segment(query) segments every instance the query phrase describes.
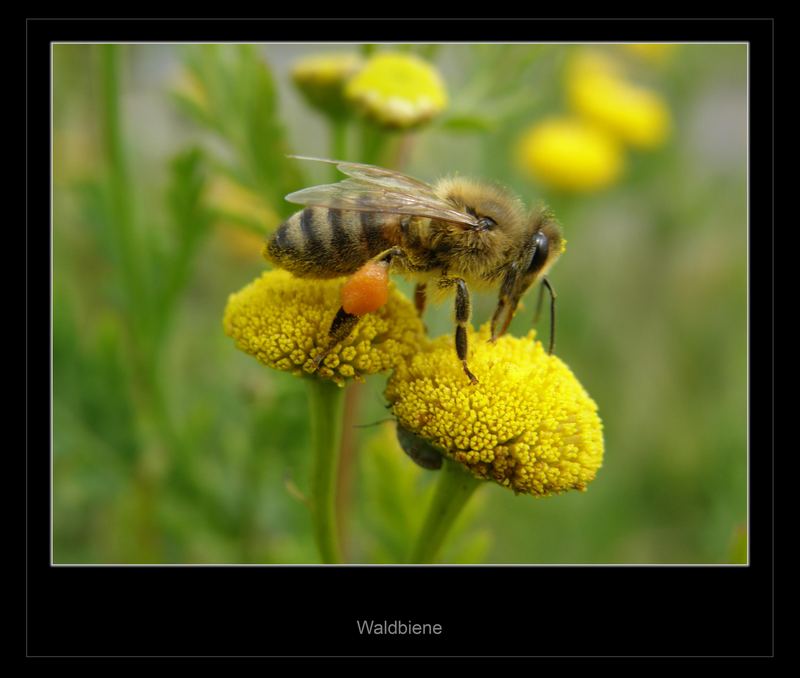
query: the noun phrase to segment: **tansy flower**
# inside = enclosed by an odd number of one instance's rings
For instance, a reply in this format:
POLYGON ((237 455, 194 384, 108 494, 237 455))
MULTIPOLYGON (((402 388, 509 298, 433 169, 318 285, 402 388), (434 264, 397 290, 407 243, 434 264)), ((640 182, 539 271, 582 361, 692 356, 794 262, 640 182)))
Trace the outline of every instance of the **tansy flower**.
POLYGON ((518 162, 522 170, 544 185, 557 189, 578 192, 599 190, 612 184, 619 178, 624 166, 623 148, 615 138, 602 129, 578 119, 554 117, 535 123, 523 134, 518 147, 518 162))
POLYGON ((237 348, 255 357, 265 365, 297 375, 312 374, 343 386, 346 380, 388 370, 418 349, 424 330, 412 304, 391 286, 388 302, 375 312, 364 315, 351 335, 335 347, 315 372, 313 359, 327 347, 329 327, 340 305, 340 291, 345 279, 323 280, 297 279, 284 270, 268 271, 238 292, 230 295, 224 314, 223 324, 226 334, 235 340, 237 348))
POLYGON ((670 127, 670 113, 662 97, 655 92, 629 83, 621 76, 617 64, 603 55, 590 52, 576 57, 567 69, 567 93, 570 106, 579 115, 605 128, 630 145, 641 148, 653 148, 663 143, 668 135, 670 127))
POLYGON ((364 68, 347 83, 345 95, 369 118, 384 126, 392 128, 409 128, 427 121, 444 109, 447 103, 447 96, 444 84, 437 70, 429 63, 414 55, 402 53, 383 52, 371 57, 364 68))
POLYGON ((364 61, 357 53, 334 53, 308 56, 296 62, 291 71, 293 81, 311 106, 336 117, 345 116, 350 109, 344 97, 344 88, 347 81, 363 67, 364 61))
POLYGON ((492 480, 519 493, 545 496, 573 489, 584 490, 601 466, 603 455, 602 424, 595 404, 569 369, 559 358, 547 354, 541 343, 533 341, 533 330, 525 339, 504 335, 494 344, 488 342, 489 328, 488 324, 470 338, 469 365, 480 381, 476 386, 465 380, 461 363, 453 357, 452 337, 441 337, 397 367, 387 386, 386 395, 399 426, 463 465, 476 477, 492 480))

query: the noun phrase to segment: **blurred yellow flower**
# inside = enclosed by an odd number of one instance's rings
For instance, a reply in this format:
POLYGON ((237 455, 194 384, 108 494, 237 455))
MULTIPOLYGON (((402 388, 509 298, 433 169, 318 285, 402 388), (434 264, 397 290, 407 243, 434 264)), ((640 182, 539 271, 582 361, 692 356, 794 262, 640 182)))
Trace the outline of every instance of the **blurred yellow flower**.
POLYGON ((403 53, 381 52, 370 58, 365 67, 346 85, 346 96, 369 118, 384 126, 392 128, 408 128, 426 122, 444 109, 447 103, 447 93, 439 72, 429 63, 414 55, 403 53))
POLYGON ((567 69, 567 95, 571 108, 581 116, 607 129, 628 144, 641 148, 654 148, 663 143, 668 136, 671 124, 669 109, 661 96, 652 90, 636 86, 623 79, 615 62, 603 54, 592 52, 578 54, 567 69))
POLYGON ((332 53, 313 55, 300 59, 293 65, 291 73, 293 81, 312 107, 336 116, 341 116, 349 113, 349 107, 344 97, 344 88, 347 81, 363 67, 365 61, 356 53, 332 53))
POLYGON ((670 59, 678 46, 677 44, 657 43, 629 43, 621 45, 625 50, 651 63, 660 65, 670 59))
POLYGON ((595 404, 567 366, 557 357, 548 355, 540 342, 534 342, 534 331, 523 339, 505 335, 493 344, 488 342, 490 334, 488 323, 477 333, 471 332, 469 364, 480 382, 475 386, 465 381, 461 363, 454 358, 451 337, 441 337, 397 367, 387 385, 386 396, 399 425, 469 469, 474 476, 492 480, 519 493, 545 497, 572 489, 585 490, 602 464, 603 448, 602 424, 595 404))
POLYGON ((234 222, 223 220, 216 223, 216 229, 227 252, 233 259, 251 263, 263 262, 262 253, 264 241, 264 236, 257 233, 234 222))
POLYGON ((275 228, 280 220, 279 216, 261 196, 234 180, 224 175, 216 175, 209 183, 207 195, 207 204, 215 213, 215 224, 225 246, 230 254, 239 259, 256 261, 260 260, 265 236, 275 228))
POLYGON ((622 147, 614 137, 602 129, 578 119, 554 117, 535 123, 523 134, 518 147, 518 163, 524 171, 538 181, 552 188, 569 191, 595 191, 613 184, 619 177, 624 167, 624 156, 622 147))
POLYGON ((568 82, 576 77, 606 77, 623 78, 623 70, 622 63, 611 54, 597 49, 581 49, 570 56, 566 71, 566 78, 568 82))
POLYGON ((230 295, 223 317, 223 326, 226 334, 235 340, 237 348, 253 356, 265 365, 300 376, 312 374, 316 377, 333 381, 342 387, 347 380, 391 369, 404 358, 418 350, 424 331, 413 305, 391 286, 389 302, 378 310, 362 317, 353 333, 327 356, 318 370, 314 373, 314 358, 328 346, 328 330, 340 304, 340 291, 345 279, 323 280, 300 279, 281 269, 265 273, 238 292, 230 295))
POLYGON ((248 222, 262 229, 265 235, 279 224, 280 217, 262 197, 248 188, 224 175, 216 175, 210 182, 207 195, 207 201, 209 206, 224 218, 228 217, 235 221, 237 218, 248 222))

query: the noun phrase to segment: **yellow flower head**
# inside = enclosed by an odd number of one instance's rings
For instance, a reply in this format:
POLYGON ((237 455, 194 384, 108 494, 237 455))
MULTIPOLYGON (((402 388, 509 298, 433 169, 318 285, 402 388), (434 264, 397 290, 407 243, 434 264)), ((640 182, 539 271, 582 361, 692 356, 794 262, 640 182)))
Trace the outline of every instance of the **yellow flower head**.
POLYGON ((575 58, 567 71, 567 91, 570 105, 576 113, 605 128, 630 145, 641 148, 653 148, 662 144, 668 136, 671 124, 669 109, 661 96, 655 92, 629 83, 620 75, 618 66, 603 55, 587 52, 575 58))
POLYGON ((584 490, 602 464, 603 452, 602 424, 595 404, 567 366, 557 357, 548 355, 540 342, 534 342, 533 330, 525 339, 505 335, 492 344, 487 341, 490 335, 488 324, 471 335, 469 365, 480 382, 471 386, 464 376, 462 365, 455 357, 451 337, 441 337, 397 368, 387 384, 386 395, 399 426, 466 467, 477 477, 492 480, 519 493, 545 496, 573 489, 584 490))
POLYGON ((311 374, 344 385, 346 380, 388 370, 418 349, 424 330, 413 306, 392 285, 388 302, 378 310, 363 316, 352 334, 326 357, 318 370, 314 372, 314 358, 328 346, 328 330, 340 304, 340 291, 345 279, 325 280, 307 280, 296 278, 285 270, 268 271, 238 292, 230 295, 224 314, 223 324, 226 334, 235 340, 237 348, 255 357, 266 366, 298 375, 311 374))
POLYGON ((447 103, 447 94, 442 80, 437 70, 429 63, 414 55, 402 53, 382 52, 370 58, 363 70, 350 80, 346 88, 346 97, 360 108, 367 117, 384 126, 392 128, 408 128, 424 123, 444 109, 447 103))
POLYGON ((363 67, 364 61, 357 53, 335 53, 308 56, 294 63, 291 74, 293 81, 311 106, 319 110, 338 116, 344 115, 350 110, 344 96, 345 83, 363 67))
POLYGON ((624 167, 624 156, 622 147, 615 138, 601 128, 577 119, 554 117, 544 120, 532 126, 523 134, 518 149, 518 159, 522 170, 543 184, 552 188, 569 191, 586 192, 602 189, 614 183, 620 176, 624 167))

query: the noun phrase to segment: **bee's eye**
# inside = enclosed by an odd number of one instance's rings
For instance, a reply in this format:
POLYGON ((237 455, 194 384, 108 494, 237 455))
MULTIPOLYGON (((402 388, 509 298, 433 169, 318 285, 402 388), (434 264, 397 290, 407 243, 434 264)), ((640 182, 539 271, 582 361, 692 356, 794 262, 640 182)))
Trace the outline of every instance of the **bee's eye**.
POLYGON ((489 230, 496 226, 496 222, 491 218, 487 216, 479 217, 479 228, 482 230, 489 230))
POLYGON ((546 235, 542 232, 537 232, 533 237, 534 244, 536 248, 530 265, 528 271, 530 273, 537 271, 543 268, 548 258, 549 250, 549 241, 546 235))

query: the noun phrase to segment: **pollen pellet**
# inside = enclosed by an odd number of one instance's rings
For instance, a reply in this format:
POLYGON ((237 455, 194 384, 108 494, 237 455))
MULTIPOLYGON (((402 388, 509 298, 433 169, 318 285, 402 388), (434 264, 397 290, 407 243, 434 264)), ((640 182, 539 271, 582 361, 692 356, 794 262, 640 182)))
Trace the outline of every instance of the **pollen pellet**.
POLYGON ((357 271, 346 281, 341 290, 341 296, 342 308, 348 313, 360 316, 378 309, 388 302, 389 290, 389 283, 388 266, 384 263, 368 262, 357 271))

